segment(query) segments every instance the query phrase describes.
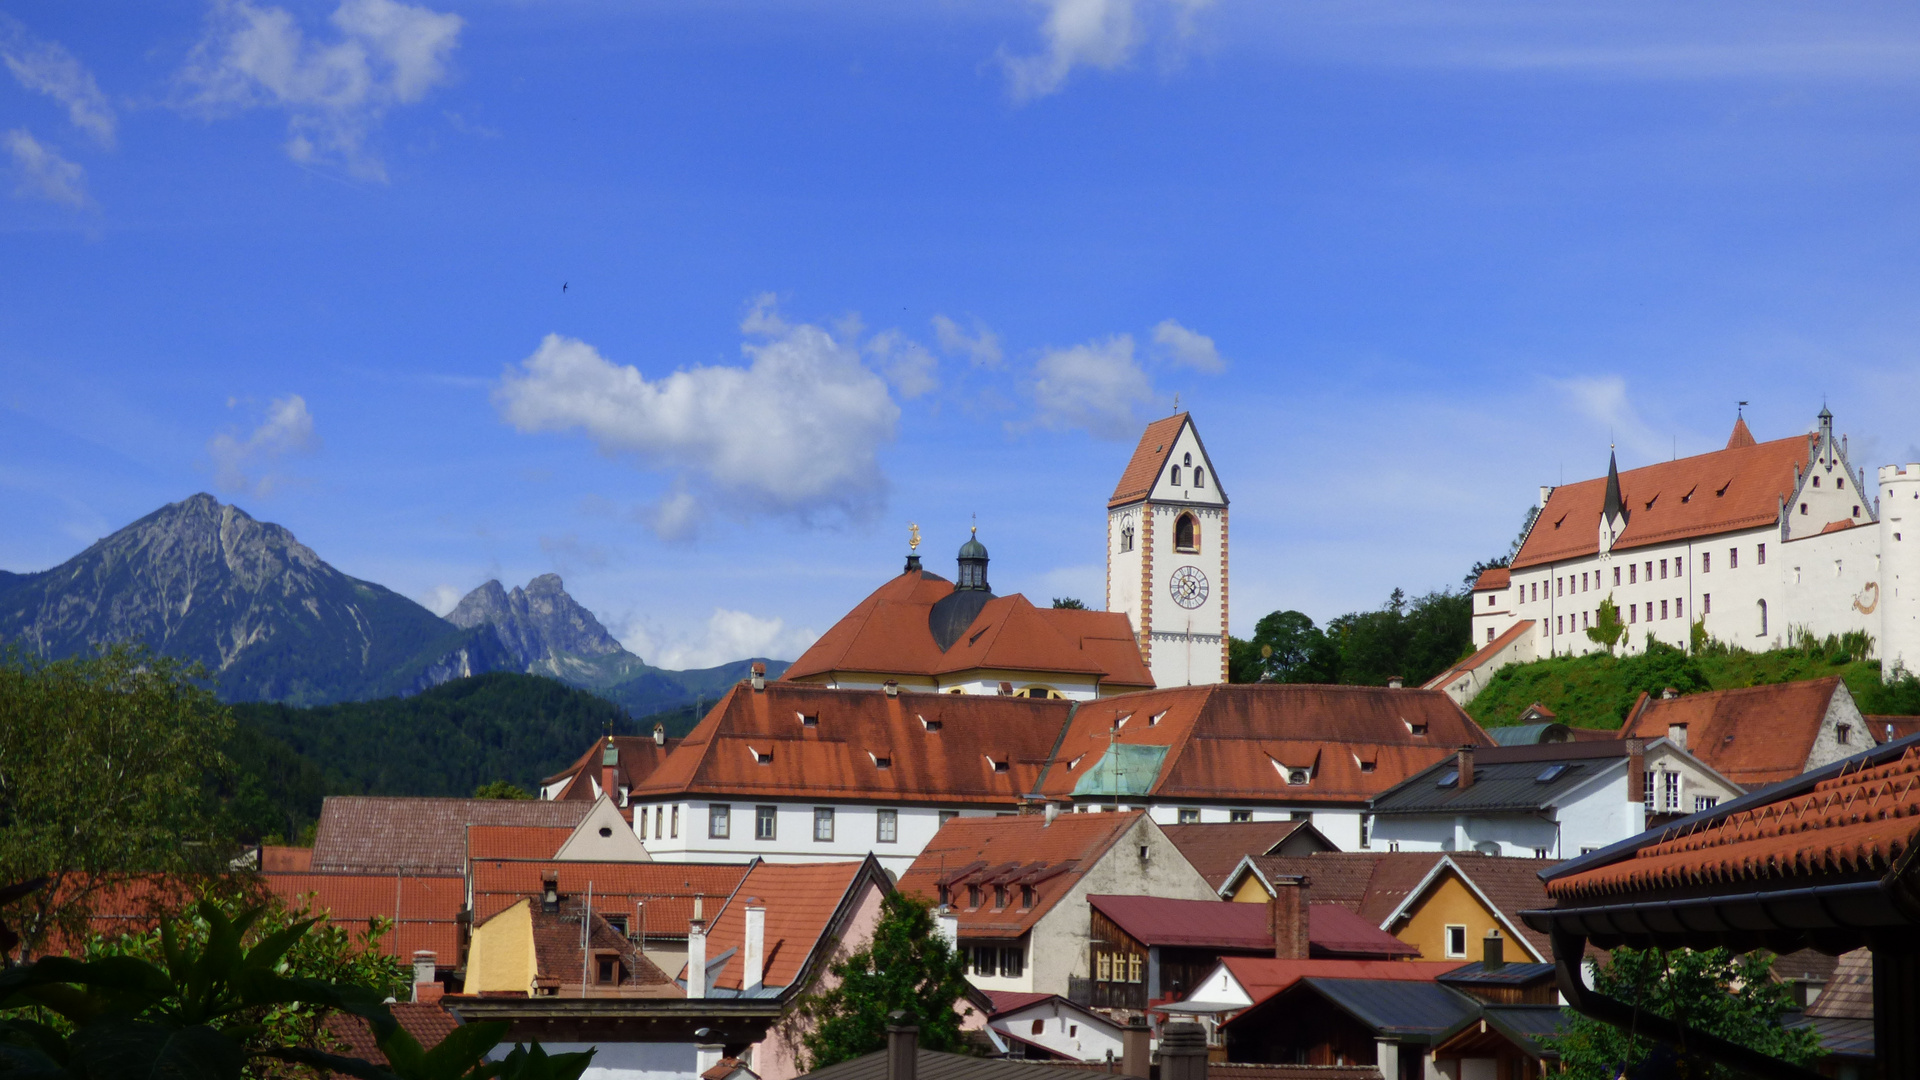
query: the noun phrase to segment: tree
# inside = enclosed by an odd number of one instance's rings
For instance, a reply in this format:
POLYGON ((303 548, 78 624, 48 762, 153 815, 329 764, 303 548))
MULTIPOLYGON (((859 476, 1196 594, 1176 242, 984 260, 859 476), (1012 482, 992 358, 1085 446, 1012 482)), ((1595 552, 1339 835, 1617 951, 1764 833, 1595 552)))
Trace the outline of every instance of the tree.
POLYGON ((1054 597, 1052 601, 1052 608, 1059 609, 1085 610, 1085 604, 1078 599, 1067 597, 1054 597))
POLYGON ((1598 604, 1594 625, 1584 631, 1590 640, 1605 646, 1609 655, 1613 654, 1618 644, 1625 638, 1627 631, 1616 604, 1610 594, 1598 604))
POLYGON ((1339 646, 1341 683, 1381 686, 1392 676, 1402 676, 1409 685, 1418 685, 1442 671, 1471 649, 1471 594, 1440 590, 1408 602, 1403 590, 1395 589, 1382 609, 1340 616, 1329 624, 1327 633, 1339 646))
POLYGON ((17 903, 14 919, 30 955, 56 930, 82 941, 93 905, 102 892, 145 873, 194 874, 222 870, 236 849, 215 800, 214 782, 230 770, 221 748, 233 728, 230 715, 204 684, 205 672, 136 647, 116 646, 91 656, 48 662, 11 650, 0 661, 0 882, 46 878, 46 886, 17 903))
POLYGON ((1503 555, 1487 560, 1475 561, 1463 577, 1463 585, 1467 591, 1471 592, 1484 572, 1491 569, 1507 568, 1510 564, 1511 555, 1503 555))
POLYGON ((1339 681, 1339 647, 1302 612, 1288 610, 1272 612, 1258 621, 1252 639, 1231 642, 1229 664, 1231 682, 1334 683, 1339 681))
POLYGON ((494 780, 476 787, 472 798, 479 799, 502 800, 531 800, 533 795, 518 785, 506 780, 494 780))
MULTIPOLYGON (((1813 1029, 1781 1027, 1785 1014, 1795 1007, 1789 987, 1770 978, 1771 955, 1758 951, 1733 956, 1724 950, 1639 950, 1615 948, 1607 965, 1593 964, 1595 990, 1631 1005, 1797 1065, 1809 1065, 1821 1055, 1819 1036, 1813 1029)), ((1681 1072, 1671 1051, 1637 1035, 1566 1008, 1565 1034, 1553 1038, 1565 1073, 1572 1080, 1613 1080, 1624 1071, 1627 1076, 1654 1075, 1653 1066, 1658 1075, 1720 1080, 1741 1075, 1703 1061, 1689 1061, 1681 1072)))
POLYGON ((959 953, 937 930, 929 901, 896 892, 886 896, 870 945, 831 966, 837 985, 823 993, 803 998, 796 1010, 797 1017, 812 1026, 803 1038, 811 1069, 818 1069, 884 1048, 889 1013, 897 1010, 919 1028, 919 1044, 927 1050, 962 1051, 961 1014, 955 1007, 966 995, 965 964, 959 953))

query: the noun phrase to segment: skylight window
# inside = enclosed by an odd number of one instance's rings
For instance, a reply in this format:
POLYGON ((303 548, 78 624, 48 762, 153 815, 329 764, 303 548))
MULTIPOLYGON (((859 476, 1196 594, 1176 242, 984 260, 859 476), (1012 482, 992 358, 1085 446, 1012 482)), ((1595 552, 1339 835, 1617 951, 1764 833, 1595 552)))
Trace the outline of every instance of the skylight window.
POLYGON ((1455 784, 1459 777, 1458 769, 1445 772, 1436 782, 1436 786, 1442 788, 1451 786, 1455 784))
POLYGON ((757 764, 764 765, 770 765, 773 761, 773 755, 770 751, 762 752, 750 746, 748 748, 749 752, 754 758, 757 764))
POLYGON ((876 755, 869 751, 869 755, 877 769, 886 770, 891 768, 892 761, 890 756, 882 756, 876 755))
POLYGON ((1545 783, 1555 780, 1567 771, 1569 766, 1565 764, 1551 764, 1536 776, 1536 782, 1545 783))

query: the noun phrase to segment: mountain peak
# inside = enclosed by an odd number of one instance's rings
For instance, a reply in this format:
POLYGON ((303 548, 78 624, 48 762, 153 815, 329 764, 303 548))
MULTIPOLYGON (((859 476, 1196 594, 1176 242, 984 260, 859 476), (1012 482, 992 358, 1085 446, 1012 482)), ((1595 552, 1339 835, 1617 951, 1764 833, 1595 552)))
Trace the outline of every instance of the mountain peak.
POLYGON ((569 596, 559 575, 546 572, 508 593, 497 580, 489 580, 469 593, 446 618, 457 626, 468 629, 483 623, 491 625, 502 642, 529 671, 557 673, 572 659, 629 655, 586 608, 569 596))

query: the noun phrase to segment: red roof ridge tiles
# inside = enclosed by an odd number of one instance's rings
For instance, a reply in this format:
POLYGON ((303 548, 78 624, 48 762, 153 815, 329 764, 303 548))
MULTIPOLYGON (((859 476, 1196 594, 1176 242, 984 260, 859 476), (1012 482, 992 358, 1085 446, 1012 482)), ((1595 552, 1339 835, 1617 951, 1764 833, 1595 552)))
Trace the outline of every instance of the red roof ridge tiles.
POLYGON ((1147 497, 1158 479, 1178 437, 1191 418, 1188 412, 1180 412, 1171 416, 1151 422, 1144 431, 1109 500, 1109 508, 1147 497))
POLYGON ((1456 663, 1424 683, 1420 689, 1439 690, 1455 677, 1463 673, 1474 670, 1488 662, 1534 626, 1536 620, 1527 619, 1518 621, 1466 658, 1456 663))

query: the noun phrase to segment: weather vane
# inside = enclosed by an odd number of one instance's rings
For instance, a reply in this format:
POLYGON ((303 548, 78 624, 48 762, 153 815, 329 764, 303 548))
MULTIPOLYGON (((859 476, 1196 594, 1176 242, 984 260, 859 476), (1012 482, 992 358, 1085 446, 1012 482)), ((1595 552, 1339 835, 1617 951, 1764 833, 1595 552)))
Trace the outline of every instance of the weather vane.
POLYGON ((1750 402, 1742 400, 1737 403, 1737 418, 1743 418, 1743 408, 1750 402))
POLYGON ((909 545, 910 551, 916 551, 920 543, 920 535, 917 523, 910 523, 910 538, 909 545))

